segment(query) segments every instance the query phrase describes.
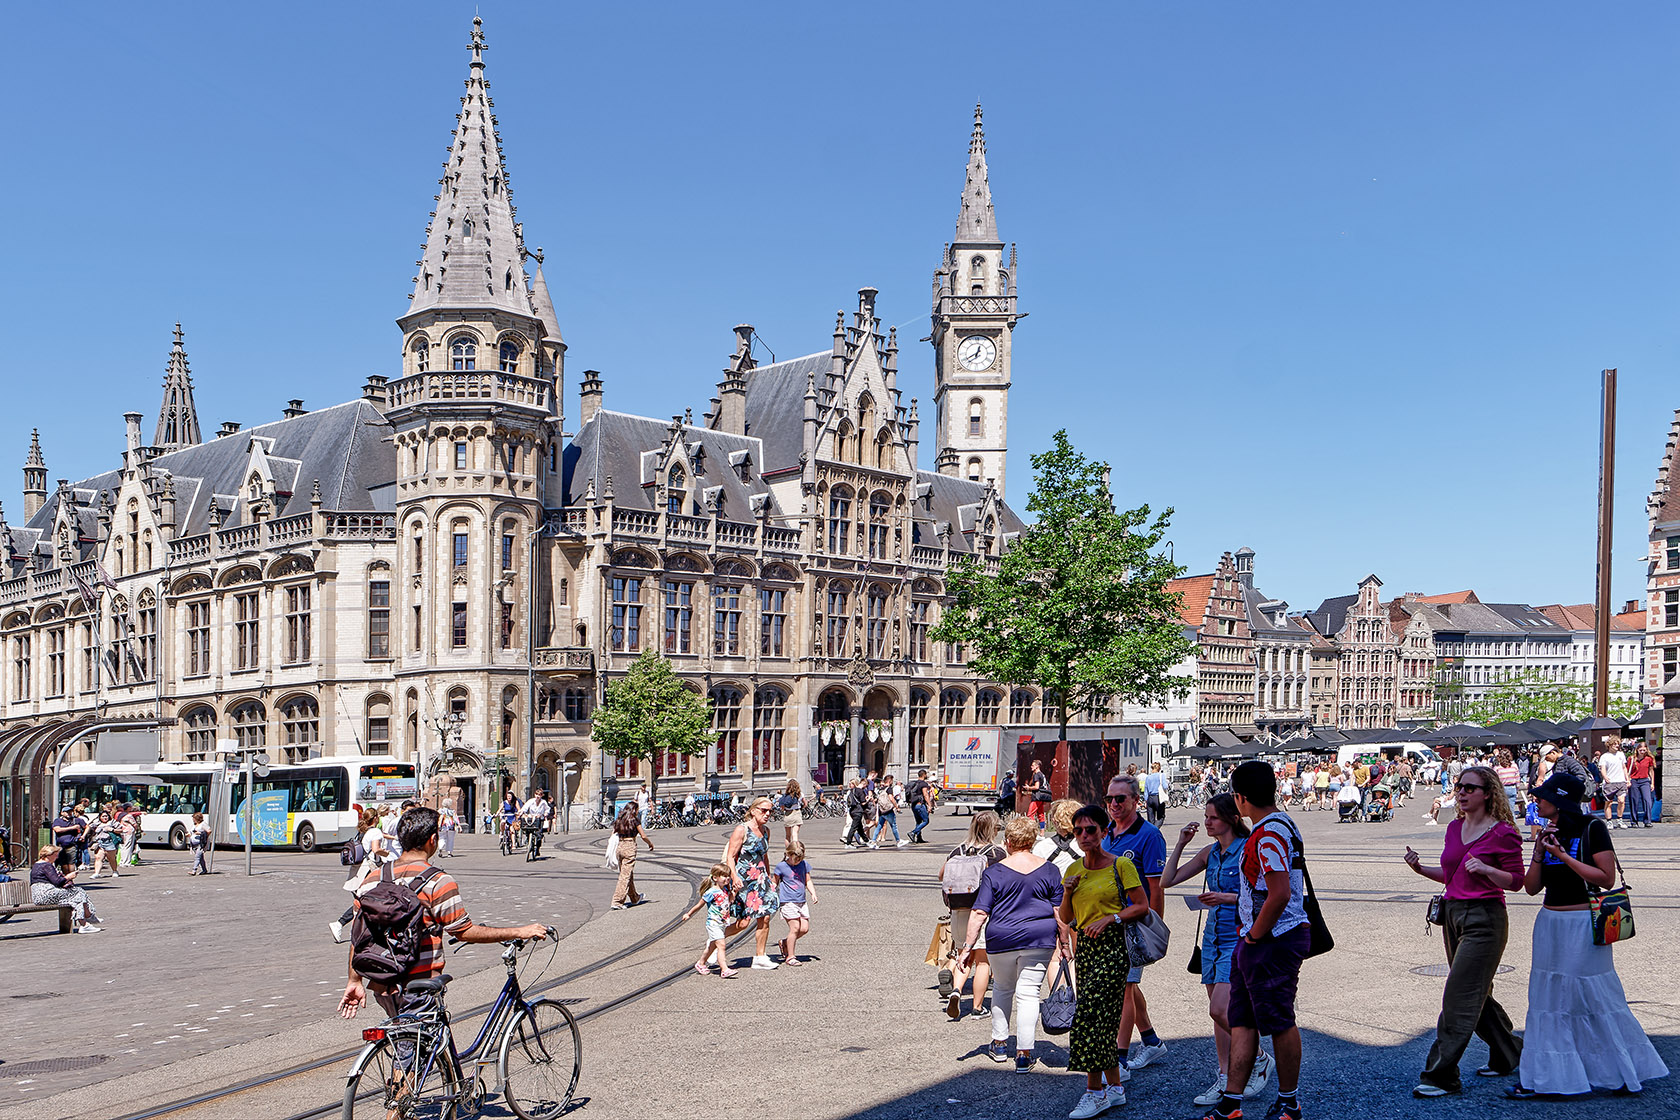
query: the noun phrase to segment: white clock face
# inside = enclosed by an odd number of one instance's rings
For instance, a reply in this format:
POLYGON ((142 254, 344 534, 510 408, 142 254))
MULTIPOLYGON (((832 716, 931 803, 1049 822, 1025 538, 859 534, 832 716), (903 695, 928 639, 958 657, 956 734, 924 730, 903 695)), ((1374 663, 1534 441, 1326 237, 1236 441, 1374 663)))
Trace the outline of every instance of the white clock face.
POLYGON ((963 369, 970 371, 979 371, 988 369, 994 364, 996 357, 996 346, 990 338, 979 336, 970 336, 960 341, 957 352, 957 358, 963 369))

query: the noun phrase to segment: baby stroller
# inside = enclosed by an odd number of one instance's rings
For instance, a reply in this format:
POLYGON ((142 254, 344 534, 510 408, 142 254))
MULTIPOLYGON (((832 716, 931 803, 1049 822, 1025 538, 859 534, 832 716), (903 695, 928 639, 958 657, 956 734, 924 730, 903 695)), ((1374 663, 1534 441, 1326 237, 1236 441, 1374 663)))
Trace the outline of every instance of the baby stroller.
POLYGON ((1338 798, 1337 802, 1338 816, 1338 823, 1345 823, 1358 822, 1365 819, 1363 808, 1358 800, 1342 800, 1338 798))
POLYGON ((1368 822, 1385 822, 1393 819, 1392 791, 1384 787, 1378 787, 1369 791, 1367 803, 1364 812, 1364 819, 1368 822))

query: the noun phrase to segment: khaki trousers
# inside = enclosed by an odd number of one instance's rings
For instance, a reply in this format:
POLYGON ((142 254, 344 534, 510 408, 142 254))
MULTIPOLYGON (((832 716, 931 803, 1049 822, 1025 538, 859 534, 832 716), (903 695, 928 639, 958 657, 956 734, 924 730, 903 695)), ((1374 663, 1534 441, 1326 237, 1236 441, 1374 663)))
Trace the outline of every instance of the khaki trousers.
POLYGON ((632 905, 639 901, 641 896, 635 887, 633 876, 634 864, 636 860, 636 839, 632 837, 618 839, 618 853, 620 861, 619 876, 613 900, 615 904, 632 905))
POLYGON ((1444 900, 1444 938, 1450 969, 1445 986, 1435 1040, 1420 1079, 1450 1091, 1461 1087, 1458 1065, 1473 1034, 1488 1044, 1490 1067, 1503 1073, 1518 1069, 1523 1043, 1512 1033, 1512 1022, 1491 991, 1508 935, 1508 915, 1502 899, 1444 900))

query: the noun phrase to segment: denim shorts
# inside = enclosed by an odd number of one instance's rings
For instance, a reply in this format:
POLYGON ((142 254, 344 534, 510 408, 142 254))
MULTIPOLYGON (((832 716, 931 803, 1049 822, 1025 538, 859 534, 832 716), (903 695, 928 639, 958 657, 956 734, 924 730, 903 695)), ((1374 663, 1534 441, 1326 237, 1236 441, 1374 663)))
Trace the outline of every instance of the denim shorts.
POLYGON ((1202 966, 1201 977, 1203 985, 1209 985, 1232 982, 1231 971, 1234 953, 1239 938, 1234 934, 1224 938, 1204 937, 1202 944, 1202 966))

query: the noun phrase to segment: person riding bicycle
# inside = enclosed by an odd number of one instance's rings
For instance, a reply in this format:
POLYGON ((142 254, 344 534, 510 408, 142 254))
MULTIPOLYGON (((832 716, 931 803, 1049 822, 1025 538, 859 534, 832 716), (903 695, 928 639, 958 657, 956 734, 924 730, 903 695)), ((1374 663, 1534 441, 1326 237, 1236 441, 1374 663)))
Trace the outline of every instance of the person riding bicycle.
POLYGON ((404 976, 401 987, 366 984, 351 965, 348 970, 348 981, 338 1008, 343 1019, 354 1019, 370 993, 390 1017, 404 1012, 417 1014, 431 1010, 442 993, 406 991, 407 984, 441 975, 445 962, 445 933, 459 943, 485 944, 517 940, 541 941, 549 928, 539 923, 507 928, 476 925, 469 917, 454 877, 431 866, 439 847, 439 814, 431 808, 417 807, 404 812, 396 827, 402 850, 391 866, 393 878, 408 885, 429 872, 433 874, 415 891, 423 908, 423 930, 414 964, 404 976))
POLYGON ((505 794, 498 812, 500 819, 503 840, 502 849, 504 854, 508 854, 512 847, 512 835, 517 826, 520 813, 520 805, 512 791, 505 794))
POLYGON ((530 845, 527 854, 528 861, 539 858, 541 842, 553 808, 546 799, 546 791, 539 790, 520 808, 520 815, 529 833, 530 845))

